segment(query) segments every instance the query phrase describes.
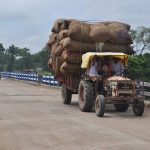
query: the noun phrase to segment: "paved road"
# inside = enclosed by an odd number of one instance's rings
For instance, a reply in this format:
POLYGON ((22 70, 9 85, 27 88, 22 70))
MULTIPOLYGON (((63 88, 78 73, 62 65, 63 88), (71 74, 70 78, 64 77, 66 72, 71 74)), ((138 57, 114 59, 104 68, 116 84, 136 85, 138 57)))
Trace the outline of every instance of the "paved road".
POLYGON ((97 118, 94 112, 90 113, 84 113, 79 110, 77 100, 77 96, 74 96, 72 104, 68 106, 62 104, 61 100, 60 91, 55 89, 45 88, 41 86, 35 86, 25 83, 8 80, 2 79, 4 80, 0 80, 0 150, 150 150, 150 108, 146 108, 145 112, 143 117, 135 117, 130 107, 127 113, 118 113, 114 111, 114 108, 108 107, 104 118, 97 118))

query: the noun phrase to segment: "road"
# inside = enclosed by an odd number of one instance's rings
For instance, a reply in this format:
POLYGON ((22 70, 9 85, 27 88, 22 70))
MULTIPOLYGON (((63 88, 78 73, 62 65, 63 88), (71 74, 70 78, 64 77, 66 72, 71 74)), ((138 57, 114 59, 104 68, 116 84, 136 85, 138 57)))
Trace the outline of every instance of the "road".
POLYGON ((115 111, 113 107, 107 106, 106 112, 103 118, 96 117, 95 112, 89 113, 84 113, 79 110, 77 99, 77 95, 74 95, 71 105, 63 105, 61 99, 60 90, 41 86, 37 86, 17 81, 2 79, 0 82, 0 150, 150 150, 150 107, 146 107, 143 117, 134 117, 131 106, 128 111, 123 113, 119 113, 115 111))

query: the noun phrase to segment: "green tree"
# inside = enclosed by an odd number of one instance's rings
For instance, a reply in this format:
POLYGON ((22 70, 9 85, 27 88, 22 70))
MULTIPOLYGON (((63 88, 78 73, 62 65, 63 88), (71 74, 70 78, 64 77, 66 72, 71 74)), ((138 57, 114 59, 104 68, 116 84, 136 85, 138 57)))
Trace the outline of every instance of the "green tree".
POLYGON ((0 43, 0 71, 3 71, 5 62, 5 48, 4 48, 2 43, 0 43))
POLYGON ((137 53, 139 53, 141 55, 144 53, 142 52, 150 51, 150 28, 141 26, 139 28, 138 26, 135 30, 131 30, 131 35, 134 43, 134 47, 137 53))
POLYGON ((49 55, 50 55, 49 50, 47 47, 44 47, 39 53, 40 57, 41 65, 43 69, 44 70, 49 71, 48 65, 49 55))
POLYGON ((14 69, 17 70, 22 71, 26 69, 31 69, 32 65, 32 61, 30 51, 28 48, 18 48, 18 50, 16 54, 16 58, 15 65, 14 69))
POLYGON ((14 70, 15 60, 16 54, 18 54, 18 47, 16 47, 13 45, 9 46, 9 47, 6 51, 5 55, 6 59, 6 65, 7 63, 6 68, 6 70, 9 71, 13 71, 14 70))
POLYGON ((40 67, 43 69, 41 70, 48 71, 49 71, 48 65, 47 65, 49 57, 50 53, 49 55, 49 49, 48 51, 47 47, 44 47, 41 51, 37 53, 32 55, 32 60, 34 69, 35 68, 40 67))

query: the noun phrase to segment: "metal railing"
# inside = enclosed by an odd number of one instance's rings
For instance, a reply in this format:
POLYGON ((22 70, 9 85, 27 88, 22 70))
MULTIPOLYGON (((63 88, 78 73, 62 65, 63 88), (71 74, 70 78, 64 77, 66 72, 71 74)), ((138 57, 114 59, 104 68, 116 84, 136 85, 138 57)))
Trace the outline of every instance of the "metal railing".
MULTIPOLYGON (((10 72, 1 72, 1 77, 4 78, 8 78, 17 80, 28 81, 37 83, 39 82, 38 79, 38 75, 35 73, 26 73, 10 72)), ((40 80, 41 84, 44 84, 52 86, 59 86, 59 85, 58 81, 53 77, 55 76, 42 76, 41 81, 40 80)))

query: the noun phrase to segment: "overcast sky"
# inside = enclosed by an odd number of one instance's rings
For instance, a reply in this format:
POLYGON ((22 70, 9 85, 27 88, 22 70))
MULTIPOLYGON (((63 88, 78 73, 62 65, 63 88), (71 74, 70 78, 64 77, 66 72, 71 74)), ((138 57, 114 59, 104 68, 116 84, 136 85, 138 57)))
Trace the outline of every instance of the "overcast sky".
POLYGON ((90 20, 109 21, 107 20, 121 21, 130 24, 132 29, 138 26, 145 26, 150 27, 150 0, 0 0, 0 43, 4 43, 3 44, 5 48, 13 44, 16 46, 21 48, 26 47, 30 49, 31 53, 35 53, 41 50, 45 45, 48 39, 49 34, 51 33, 50 31, 55 20, 59 18, 73 18, 83 20, 90 20))

